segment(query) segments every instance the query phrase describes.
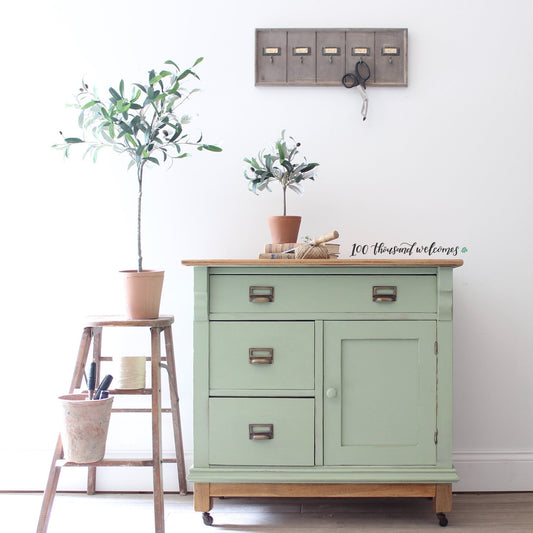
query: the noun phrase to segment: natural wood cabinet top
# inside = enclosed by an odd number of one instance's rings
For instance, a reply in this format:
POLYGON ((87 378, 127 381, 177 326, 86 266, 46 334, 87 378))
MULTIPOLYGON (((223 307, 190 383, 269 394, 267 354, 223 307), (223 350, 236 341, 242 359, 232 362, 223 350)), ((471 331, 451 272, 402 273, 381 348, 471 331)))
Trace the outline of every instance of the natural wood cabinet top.
POLYGON ((330 267, 343 266, 367 266, 390 267, 448 267, 455 268, 463 265, 463 260, 459 259, 331 259, 327 260, 321 259, 214 259, 192 259, 190 260, 182 260, 182 264, 186 266, 278 266, 282 267, 301 266, 326 266, 330 267))

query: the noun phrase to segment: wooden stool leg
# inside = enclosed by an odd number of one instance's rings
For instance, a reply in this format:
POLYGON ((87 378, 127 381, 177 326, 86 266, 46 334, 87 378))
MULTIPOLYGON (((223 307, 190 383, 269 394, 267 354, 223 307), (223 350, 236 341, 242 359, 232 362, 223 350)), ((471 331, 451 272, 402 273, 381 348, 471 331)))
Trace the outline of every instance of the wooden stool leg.
MULTIPOLYGON (((95 327, 93 330, 93 359, 96 364, 96 380, 97 386, 100 381, 100 373, 102 338, 102 327, 95 327)), ((87 489, 87 495, 94 495, 96 491, 96 467, 92 466, 88 466, 87 489)))
MULTIPOLYGON (((43 496, 43 501, 37 527, 37 533, 46 533, 48 526, 50 515, 57 488, 61 467, 56 466, 58 460, 62 458, 63 454, 63 448, 60 436, 59 435, 55 448, 47 482, 43 496)), ((81 387, 82 381, 93 334, 93 328, 86 327, 83 332, 78 353, 76 364, 71 383, 69 393, 72 394, 74 390, 81 387)))
POLYGON ((173 423, 174 440, 175 446, 178 474, 179 492, 183 495, 187 493, 187 486, 182 434, 179 404, 179 400, 177 382, 177 375, 174 354, 172 332, 171 325, 164 328, 165 343, 167 363, 167 369, 169 377, 171 406, 173 423))
POLYGON ((78 353, 76 364, 69 391, 69 395, 73 393, 75 389, 80 388, 82 383, 83 378, 91 343, 93 336, 93 328, 89 327, 85 327, 83 332, 78 353))
POLYGON ((36 532, 39 533, 46 533, 53 503, 57 488, 61 468, 56 466, 56 462, 60 459, 63 453, 61 439, 59 436, 57 442, 53 457, 48 479, 46 487, 43 496, 43 500, 36 532))
POLYGON ((162 470, 161 419, 161 398, 160 365, 161 354, 160 347, 160 338, 161 328, 151 328, 151 357, 152 399, 152 438, 153 460, 153 481, 155 528, 155 533, 164 533, 164 500, 162 470))

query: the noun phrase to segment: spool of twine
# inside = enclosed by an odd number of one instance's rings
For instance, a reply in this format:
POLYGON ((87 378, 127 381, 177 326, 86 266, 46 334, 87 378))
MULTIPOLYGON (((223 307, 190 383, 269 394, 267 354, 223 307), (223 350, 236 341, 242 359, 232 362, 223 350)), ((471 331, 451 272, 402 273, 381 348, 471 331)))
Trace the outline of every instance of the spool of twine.
POLYGON ((117 377, 116 384, 116 388, 128 390, 141 389, 145 388, 146 356, 121 356, 115 362, 115 374, 117 377))
POLYGON ((298 247, 295 251, 295 259, 328 259, 328 251, 326 246, 320 245, 305 245, 298 247))

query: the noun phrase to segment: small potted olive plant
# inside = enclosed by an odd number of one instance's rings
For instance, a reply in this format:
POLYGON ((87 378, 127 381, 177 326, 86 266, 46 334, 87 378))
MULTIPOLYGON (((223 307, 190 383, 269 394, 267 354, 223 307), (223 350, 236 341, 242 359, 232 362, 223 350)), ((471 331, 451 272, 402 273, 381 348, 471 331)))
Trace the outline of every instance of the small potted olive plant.
POLYGON ((199 78, 192 69, 204 58, 198 58, 192 67, 182 71, 171 59, 165 62, 166 68, 157 73, 150 69, 147 84, 136 83, 126 92, 123 79, 116 88, 110 87, 106 101, 100 97, 83 82, 72 106, 79 111, 78 123, 84 134, 82 138, 63 136, 63 143, 53 145, 68 157, 73 146, 85 145, 86 149, 84 156, 90 155, 95 162, 99 151, 103 148, 111 148, 114 152, 127 155, 129 159, 128 169, 135 167, 138 187, 137 206, 137 270, 124 270, 127 301, 126 305, 128 317, 137 319, 155 318, 159 317, 159 308, 164 272, 143 269, 141 234, 143 181, 145 168, 189 156, 188 148, 217 152, 222 151, 218 146, 202 143, 202 136, 196 140, 191 139, 185 128, 191 117, 177 115, 179 106, 190 98, 198 89, 188 89, 185 85, 188 77, 199 78), (139 299, 135 295, 137 288, 141 289, 139 299))
POLYGON ((283 130, 280 137, 269 152, 261 151, 256 158, 245 158, 244 161, 249 165, 243 174, 248 181, 248 189, 256 194, 266 189, 270 192, 269 183, 278 181, 282 188, 283 198, 283 216, 268 216, 268 222, 271 234, 272 243, 296 243, 301 221, 301 216, 287 216, 287 188, 301 195, 303 191, 303 181, 307 179, 314 180, 317 163, 308 163, 304 157, 302 161, 297 161, 297 156, 299 152, 300 144, 291 137, 285 139, 285 130, 283 130))

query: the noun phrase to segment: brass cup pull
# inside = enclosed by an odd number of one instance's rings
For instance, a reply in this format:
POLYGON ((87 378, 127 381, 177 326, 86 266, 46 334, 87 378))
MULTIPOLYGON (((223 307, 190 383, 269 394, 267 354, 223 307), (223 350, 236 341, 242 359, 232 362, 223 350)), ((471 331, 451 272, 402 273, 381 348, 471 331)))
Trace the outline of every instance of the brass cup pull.
POLYGON ((397 286, 373 286, 372 293, 372 300, 375 302, 393 302, 397 300, 397 286))
POLYGON ((274 429, 273 424, 249 424, 249 440, 270 440, 274 438, 274 429))
POLYGON ((255 303, 259 303, 274 302, 274 287, 262 286, 249 286, 249 301, 255 303))
POLYGON ((249 348, 249 364, 273 364, 274 348, 249 348))

